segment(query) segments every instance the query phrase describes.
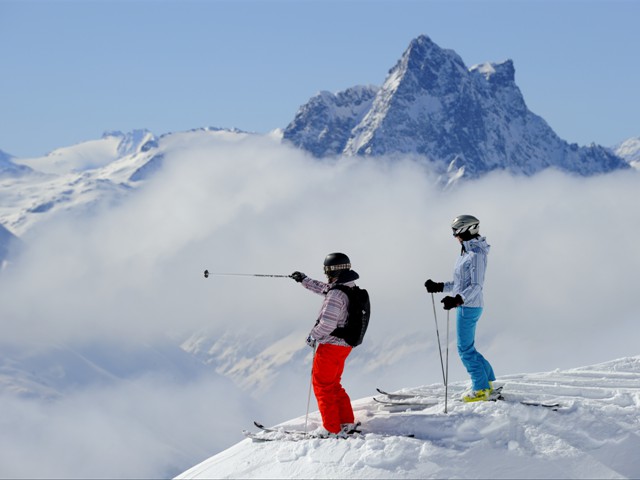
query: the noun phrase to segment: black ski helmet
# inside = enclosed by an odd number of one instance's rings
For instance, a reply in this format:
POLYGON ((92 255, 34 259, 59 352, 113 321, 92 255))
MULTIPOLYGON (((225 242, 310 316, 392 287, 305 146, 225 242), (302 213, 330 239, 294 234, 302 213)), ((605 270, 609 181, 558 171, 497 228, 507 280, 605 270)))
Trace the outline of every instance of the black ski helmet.
POLYGON ((478 235, 479 235, 479 225, 480 221, 475 217, 471 215, 461 215, 454 218, 452 222, 451 227, 453 231, 453 236, 459 237, 463 240, 468 240, 478 235))
POLYGON ((351 265, 349 257, 345 253, 334 252, 336 253, 331 253, 326 256, 324 262, 324 272, 328 275, 332 272, 351 269, 351 265))
POLYGON ((326 255, 324 262, 324 272, 329 279, 338 279, 338 282, 345 283, 349 281, 353 281, 359 278, 359 276, 356 272, 351 270, 351 263, 349 258, 345 253, 336 252, 326 255))

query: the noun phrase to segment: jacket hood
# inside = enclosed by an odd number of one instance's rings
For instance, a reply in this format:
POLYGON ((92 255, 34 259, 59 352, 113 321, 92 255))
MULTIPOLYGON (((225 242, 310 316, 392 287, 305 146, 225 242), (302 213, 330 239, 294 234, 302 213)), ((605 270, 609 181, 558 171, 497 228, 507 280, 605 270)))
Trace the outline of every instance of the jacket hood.
POLYGON ((462 242, 465 250, 469 252, 483 253, 486 255, 489 253, 490 247, 486 240, 486 237, 477 237, 470 240, 462 242))

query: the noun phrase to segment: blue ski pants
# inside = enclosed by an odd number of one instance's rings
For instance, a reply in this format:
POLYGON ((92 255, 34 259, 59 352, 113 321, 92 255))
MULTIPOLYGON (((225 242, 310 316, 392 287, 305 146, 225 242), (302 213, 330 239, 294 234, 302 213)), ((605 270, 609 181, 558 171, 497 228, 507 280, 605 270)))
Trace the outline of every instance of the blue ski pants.
POLYGON ((483 311, 483 307, 467 307, 461 306, 457 308, 457 346, 459 355, 463 364, 471 377, 473 390, 489 389, 489 381, 494 381, 495 377, 492 366, 475 348, 475 333, 477 323, 483 311))

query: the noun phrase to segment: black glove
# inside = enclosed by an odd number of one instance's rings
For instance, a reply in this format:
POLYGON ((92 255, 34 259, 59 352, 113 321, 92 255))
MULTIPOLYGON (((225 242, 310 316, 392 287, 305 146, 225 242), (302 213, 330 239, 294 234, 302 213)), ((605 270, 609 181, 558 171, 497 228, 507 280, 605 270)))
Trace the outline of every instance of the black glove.
POLYGON ((426 288, 429 293, 438 293, 443 292, 444 288, 444 283, 442 282, 435 282, 430 279, 428 279, 424 284, 426 288))
POLYGON ((449 310, 457 307, 463 304, 464 302, 462 298, 458 293, 455 297, 448 296, 444 297, 441 301, 444 305, 444 310, 449 310))
POLYGON ((298 271, 295 271, 289 276, 297 282, 300 283, 306 276, 305 274, 298 271))

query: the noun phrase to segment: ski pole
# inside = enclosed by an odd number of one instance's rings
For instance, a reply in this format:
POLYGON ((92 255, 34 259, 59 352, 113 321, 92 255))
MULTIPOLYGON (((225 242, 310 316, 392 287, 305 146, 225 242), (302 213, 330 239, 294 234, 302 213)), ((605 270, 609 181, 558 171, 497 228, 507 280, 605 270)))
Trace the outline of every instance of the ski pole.
POLYGON ((443 377, 443 381, 446 387, 447 379, 445 375, 445 370, 443 362, 443 358, 440 339, 439 332, 437 317, 434 297, 434 293, 431 293, 434 316, 436 329, 437 339, 439 351, 441 366, 443 377))
POLYGON ((240 276, 263 277, 286 278, 291 278, 291 275, 285 275, 263 274, 256 274, 234 273, 215 273, 204 270, 204 277, 207 278, 210 276, 240 276))
POLYGON ((304 432, 306 436, 308 430, 307 428, 310 405, 310 401, 312 388, 313 371, 313 367, 315 359, 316 351, 316 346, 315 344, 313 348, 312 365, 310 379, 308 392, 307 409, 306 407, 305 423, 304 432))
POLYGON ((449 316, 449 310, 447 310, 447 324, 446 347, 446 364, 445 387, 445 405, 444 414, 448 413, 447 411, 448 389, 448 384, 449 362, 449 323, 450 325, 449 316))

